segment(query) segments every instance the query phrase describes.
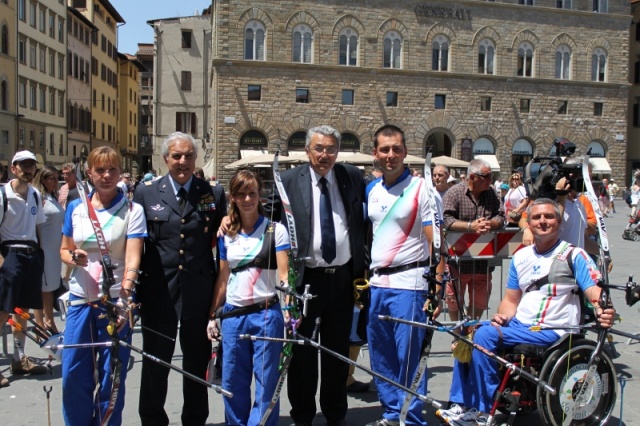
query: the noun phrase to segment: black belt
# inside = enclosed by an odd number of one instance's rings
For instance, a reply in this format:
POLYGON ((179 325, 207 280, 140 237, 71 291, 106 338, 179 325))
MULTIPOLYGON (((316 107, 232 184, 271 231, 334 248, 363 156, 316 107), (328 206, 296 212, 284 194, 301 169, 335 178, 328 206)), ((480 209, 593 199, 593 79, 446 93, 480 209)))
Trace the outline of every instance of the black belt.
POLYGON ((430 265, 430 263, 427 259, 426 261, 413 262, 413 263, 397 266, 396 267, 380 268, 372 270, 372 273, 378 275, 389 275, 421 267, 425 267, 430 265))
POLYGON ((265 301, 246 306, 239 307, 230 311, 226 312, 219 316, 219 320, 240 316, 247 315, 265 310, 279 302, 279 299, 277 295, 275 295, 265 301))
POLYGON ((341 269, 349 264, 349 262, 345 263, 344 265, 325 267, 308 267, 305 269, 311 272, 312 272, 328 274, 334 274, 341 269))
POLYGON ((2 246, 2 250, 6 250, 8 252, 14 252, 25 253, 30 254, 36 252, 39 248, 36 243, 29 241, 25 241, 23 242, 19 242, 20 245, 18 245, 18 242, 15 242, 16 245, 3 243, 2 246))

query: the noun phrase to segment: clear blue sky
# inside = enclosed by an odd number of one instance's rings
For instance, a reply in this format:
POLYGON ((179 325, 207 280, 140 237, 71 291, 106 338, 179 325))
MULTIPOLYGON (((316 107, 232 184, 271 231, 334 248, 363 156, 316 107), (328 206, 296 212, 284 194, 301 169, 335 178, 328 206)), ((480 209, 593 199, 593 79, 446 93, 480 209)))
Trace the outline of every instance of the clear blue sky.
POLYGON ((126 22, 126 24, 119 27, 118 32, 118 51, 122 53, 136 54, 138 43, 153 43, 153 32, 151 27, 147 23, 148 20, 178 17, 193 16, 197 8, 199 14, 211 4, 211 0, 110 0, 110 2, 126 22))

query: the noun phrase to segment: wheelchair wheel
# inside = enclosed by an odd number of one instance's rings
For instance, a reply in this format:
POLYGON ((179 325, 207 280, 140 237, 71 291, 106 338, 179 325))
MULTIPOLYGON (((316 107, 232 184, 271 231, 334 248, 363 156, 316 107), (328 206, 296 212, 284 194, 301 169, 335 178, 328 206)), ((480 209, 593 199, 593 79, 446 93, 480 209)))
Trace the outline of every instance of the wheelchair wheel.
MULTIPOLYGON (((573 400, 577 395, 583 383, 582 379, 587 371, 587 365, 595 347, 595 342, 584 340, 578 340, 571 349, 565 348, 554 351, 547 359, 540 373, 540 378, 556 389, 556 396, 539 388, 537 392, 538 410, 544 425, 560 426, 566 423, 566 417, 571 409, 573 400)), ((616 396, 616 380, 615 367, 607 354, 603 351, 595 373, 582 392, 585 396, 584 402, 574 409, 572 425, 587 426, 604 425, 610 416, 615 404, 616 396)))

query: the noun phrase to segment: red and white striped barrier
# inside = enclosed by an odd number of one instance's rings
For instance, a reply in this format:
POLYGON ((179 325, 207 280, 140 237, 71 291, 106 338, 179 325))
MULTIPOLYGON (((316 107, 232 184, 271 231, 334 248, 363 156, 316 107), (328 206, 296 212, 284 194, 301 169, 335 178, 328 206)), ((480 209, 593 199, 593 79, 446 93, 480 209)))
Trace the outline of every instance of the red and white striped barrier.
POLYGON ((512 229, 505 229, 481 235, 474 233, 446 232, 446 238, 449 248, 449 254, 452 256, 456 255, 460 258, 484 259, 509 258, 518 250, 523 247, 522 240, 522 233, 516 228, 512 229))

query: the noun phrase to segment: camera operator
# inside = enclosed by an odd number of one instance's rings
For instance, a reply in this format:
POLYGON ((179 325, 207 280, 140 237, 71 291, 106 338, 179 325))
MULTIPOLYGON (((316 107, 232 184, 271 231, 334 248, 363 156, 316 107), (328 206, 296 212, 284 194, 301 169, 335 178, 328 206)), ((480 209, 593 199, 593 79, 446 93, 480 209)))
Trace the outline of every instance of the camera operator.
MULTIPOLYGON (((559 179, 555 186, 555 197, 563 216, 563 221, 559 231, 559 237, 577 247, 582 248, 590 254, 596 256, 600 253, 598 244, 591 236, 597 231, 596 226, 596 217, 590 202, 584 194, 579 194, 571 183, 576 181, 575 177, 572 172, 568 177, 563 177, 559 179)), ((519 226, 523 234, 523 244, 526 246, 533 244, 533 236, 527 225, 527 217, 525 211, 520 221, 519 226)), ((569 159, 566 164, 580 164, 584 161, 584 157, 575 157, 569 159)), ((610 261, 608 270, 611 271, 614 262, 610 261)), ((591 166, 589 166, 589 173, 591 173, 591 166)))

